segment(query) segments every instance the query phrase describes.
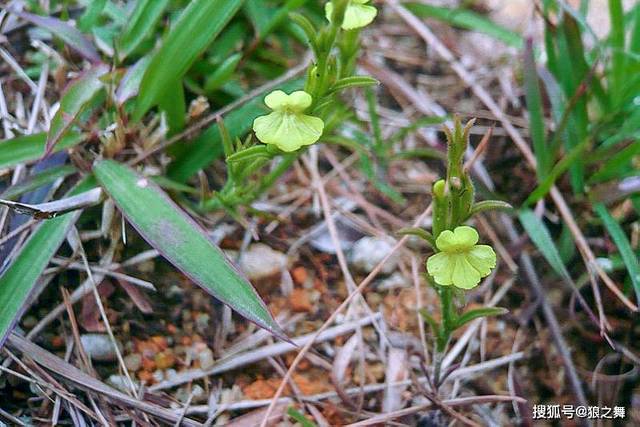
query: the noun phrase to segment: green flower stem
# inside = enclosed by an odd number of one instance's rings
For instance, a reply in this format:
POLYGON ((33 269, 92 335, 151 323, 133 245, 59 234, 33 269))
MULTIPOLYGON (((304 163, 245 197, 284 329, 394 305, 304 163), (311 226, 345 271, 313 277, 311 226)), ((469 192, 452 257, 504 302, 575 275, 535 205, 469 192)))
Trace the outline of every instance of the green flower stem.
MULTIPOLYGON (((468 134, 472 121, 464 129, 457 119, 452 132, 445 128, 448 139, 448 155, 446 180, 441 180, 434 183, 432 192, 433 198, 433 218, 432 229, 435 240, 444 230, 453 230, 465 221, 473 203, 474 191, 470 178, 463 168, 463 158, 467 143, 468 134)), ((438 331, 436 331, 436 349, 434 374, 436 386, 440 380, 442 358, 457 324, 458 314, 453 299, 454 287, 437 285, 432 279, 431 284, 436 288, 439 297, 441 310, 441 320, 438 331)))

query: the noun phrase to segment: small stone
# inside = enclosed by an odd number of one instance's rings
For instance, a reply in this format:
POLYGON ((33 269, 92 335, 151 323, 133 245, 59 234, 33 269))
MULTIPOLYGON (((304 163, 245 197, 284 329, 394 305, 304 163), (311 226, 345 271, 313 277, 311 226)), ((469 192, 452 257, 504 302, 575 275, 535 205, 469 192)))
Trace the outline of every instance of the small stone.
POLYGON ((199 313, 196 317, 195 322, 196 328, 199 332, 203 333, 209 329, 210 327, 210 317, 208 314, 204 313, 199 313))
POLYGON ((167 380, 172 380, 176 378, 177 378, 178 374, 176 370, 174 369, 167 369, 165 373, 165 376, 167 380))
POLYGON ((205 348, 200 351, 197 354, 198 359, 200 366, 201 369, 206 370, 212 367, 214 364, 213 352, 208 348, 205 348))
MULTIPOLYGON (((365 273, 369 273, 391 252, 393 245, 385 239, 374 237, 363 237, 354 244, 351 253, 351 263, 358 269, 365 273)), ((382 268, 382 274, 389 274, 393 272, 397 266, 398 260, 397 252, 386 261, 382 268)))
POLYGON ((128 371, 135 372, 139 370, 141 368, 142 364, 142 357, 141 355, 137 353, 133 353, 128 355, 124 357, 124 363, 128 371))
POLYGON ((164 380, 164 375, 163 371, 159 370, 157 370, 153 372, 152 376, 154 381, 156 382, 160 382, 164 380))
POLYGON ((241 256, 239 262, 240 268, 247 276, 251 280, 258 280, 268 278, 280 273, 282 268, 286 268, 287 262, 287 256, 280 252, 274 250, 265 244, 259 243, 250 246, 241 256))
POLYGON ((409 286, 409 281, 399 272, 395 272, 388 277, 378 282, 376 289, 381 290, 388 290, 405 287, 409 286))
POLYGON ((305 289, 295 288, 289 296, 289 300, 291 308, 294 312, 311 312, 313 308, 310 300, 308 290, 307 292, 305 289))
POLYGON ((33 327, 38 323, 37 319, 33 316, 27 316, 22 320, 22 324, 25 328, 29 329, 33 327))
MULTIPOLYGON (((122 391, 126 392, 130 392, 129 385, 129 381, 126 376, 122 375, 113 374, 108 377, 107 382, 114 387, 122 391)), ((134 386, 136 383, 134 380, 134 386)))
MULTIPOLYGON (((98 361, 112 361, 116 360, 116 350, 108 335, 102 334, 83 334, 80 338, 83 347, 88 356, 93 360, 98 361)), ((122 348, 120 344, 117 342, 118 347, 122 348)))

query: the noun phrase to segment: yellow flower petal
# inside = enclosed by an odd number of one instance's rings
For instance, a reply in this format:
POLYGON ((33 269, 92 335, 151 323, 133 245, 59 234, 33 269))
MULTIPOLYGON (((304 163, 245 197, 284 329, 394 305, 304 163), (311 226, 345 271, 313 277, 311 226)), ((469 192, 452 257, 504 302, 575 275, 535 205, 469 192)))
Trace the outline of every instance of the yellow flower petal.
POLYGON ((464 289, 471 289, 476 286, 477 286, 480 281, 481 277, 480 273, 470 264, 466 256, 459 253, 458 255, 454 255, 455 259, 455 266, 452 273, 452 278, 454 286, 464 289))
POLYGON ((276 145, 285 152, 292 152, 303 146, 315 143, 321 137, 324 126, 322 119, 308 115, 304 115, 303 111, 312 104, 312 97, 304 91, 298 91, 288 94, 280 90, 275 90, 265 97, 265 104, 274 111, 266 116, 260 116, 254 120, 253 129, 258 139, 263 143, 276 145))
POLYGON ((491 246, 485 245, 475 245, 468 253, 466 257, 469 263, 484 277, 488 276, 490 273, 492 268, 495 268, 496 264, 496 255, 491 246))
POLYGON ((286 93, 281 90, 275 90, 267 95, 264 100, 265 104, 271 109, 275 111, 279 110, 283 108, 287 105, 289 97, 286 93))
POLYGON ((481 279, 489 275, 491 271, 496 265, 496 254, 489 245, 476 245, 478 238, 478 234, 474 228, 466 226, 461 226, 452 231, 446 229, 437 237, 436 244, 440 251, 427 259, 427 271, 434 279, 437 284, 445 286, 452 285, 464 289, 470 289, 478 285, 481 279))
POLYGON ((312 99, 311 95, 304 91, 295 91, 289 95, 289 108, 293 111, 298 112, 302 112, 309 107, 312 103, 312 99))
POLYGON ((433 277, 437 284, 444 286, 453 285, 452 277, 452 273, 454 269, 454 265, 452 265, 452 259, 450 255, 441 252, 430 256, 427 260, 427 271, 433 277))
POLYGON ((320 138, 324 125, 323 121, 319 118, 307 115, 290 113, 275 111, 268 115, 259 117, 254 120, 253 128, 257 138, 263 143, 276 145, 282 150, 286 152, 291 152, 297 150, 303 146, 312 144, 320 138))
POLYGON ((469 249, 478 242, 479 237, 477 232, 474 228, 467 226, 458 226, 454 231, 446 230, 441 233, 436 240, 436 244, 439 250, 447 252, 457 252, 469 249))
MULTIPOLYGON (((351 0, 347 7, 341 28, 345 30, 351 30, 364 27, 373 21, 377 14, 377 9, 374 7, 366 4, 370 0, 351 0)), ((333 13, 333 6, 332 2, 328 2, 325 6, 325 15, 327 20, 331 21, 331 17, 333 13)))

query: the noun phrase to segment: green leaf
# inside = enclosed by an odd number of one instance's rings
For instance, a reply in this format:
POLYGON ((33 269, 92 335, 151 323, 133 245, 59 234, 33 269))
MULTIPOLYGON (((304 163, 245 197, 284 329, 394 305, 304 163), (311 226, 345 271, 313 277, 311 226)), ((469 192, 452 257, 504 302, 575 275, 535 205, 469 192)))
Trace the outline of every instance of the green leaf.
POLYGON ((317 425, 308 419, 301 413, 293 407, 289 407, 287 411, 287 415, 292 418, 303 427, 317 427, 317 425))
MULTIPOLYGON (((14 138, 6 141, 0 142, 0 169, 8 168, 20 163, 30 163, 39 160, 44 153, 47 135, 44 133, 38 133, 14 138)), ((71 133, 61 139, 59 143, 55 145, 53 152, 57 152, 80 143, 83 139, 83 135, 71 133)))
POLYGON ((481 308, 469 310, 464 313, 457 318, 455 328, 456 329, 461 327, 467 323, 478 318, 492 316, 497 316, 502 315, 508 313, 508 309, 497 307, 484 307, 481 308))
POLYGON ((68 87, 60 102, 60 107, 52 119, 47 138, 45 151, 47 155, 70 128, 74 121, 95 95, 103 88, 103 84, 100 78, 108 72, 108 66, 101 64, 92 68, 81 76, 68 87))
POLYGON ((430 247, 435 250, 436 248, 436 241, 432 234, 424 229, 420 228, 408 227, 410 228, 403 228, 396 232, 400 235, 410 235, 418 237, 422 239, 429 244, 430 247))
POLYGON ((78 27, 81 31, 86 32, 94 27, 102 12, 106 4, 106 0, 92 0, 87 7, 84 14, 80 18, 78 21, 78 27))
POLYGON ((100 62, 100 57, 95 47, 79 30, 71 26, 65 22, 55 18, 41 16, 19 11, 13 10, 10 12, 28 21, 35 25, 47 30, 62 40, 71 48, 90 61, 96 63, 100 62))
POLYGON ((217 69, 207 78, 204 86, 205 92, 210 93, 224 85, 234 73, 237 66, 242 58, 242 54, 238 53, 232 55, 219 65, 217 69))
POLYGON ((556 180, 575 162, 589 146, 589 140, 585 140, 584 142, 572 148, 570 152, 566 155, 557 163, 546 177, 528 197, 524 204, 530 205, 535 203, 546 195, 555 184, 556 180))
POLYGON ((143 76, 151 60, 151 56, 144 56, 133 65, 127 69, 127 71, 120 81, 115 94, 115 100, 120 105, 124 104, 129 99, 135 97, 138 93, 143 76))
POLYGON ((548 230, 544 224, 535 214, 531 209, 521 209, 519 213, 519 219, 524 228, 531 240, 541 252, 543 256, 555 271, 559 275, 571 284, 572 280, 564 264, 557 248, 548 230))
POLYGON ((637 255, 633 251, 628 239, 619 223, 610 215, 604 204, 599 203, 594 206, 594 210, 602 220, 604 225, 618 249, 629 274, 636 293, 637 300, 640 301, 640 266, 637 255))
POLYGON ((70 165, 65 165, 47 169, 37 174, 30 176, 16 184, 9 187, 2 193, 0 193, 0 199, 13 200, 25 193, 32 191, 44 185, 51 183, 57 179, 66 177, 76 172, 76 169, 70 165))
POLYGON ((161 16, 168 3, 168 0, 139 0, 135 8, 122 31, 122 34, 117 41, 118 58, 121 62, 132 52, 148 37, 154 36, 154 28, 161 16))
MULTIPOLYGON (((68 231, 78 218, 81 212, 75 211, 50 220, 43 221, 35 230, 23 246, 17 256, 0 277, 0 347, 4 342, 7 336, 23 313, 25 303, 49 261, 53 257, 64 240, 68 231)), ((90 189, 95 183, 90 180, 85 180, 69 193, 70 196, 78 194, 90 189)))
POLYGON ((437 321, 428 313, 427 309, 423 308, 419 310, 419 312, 422 318, 428 323, 431 328, 433 333, 437 334, 439 330, 439 326, 437 321))
POLYGON ((103 160, 94 165, 94 173, 102 186, 113 199, 124 215, 147 242, 161 253, 165 258, 206 291, 251 321, 280 337, 286 339, 282 330, 273 319, 266 306, 249 282, 211 241, 204 230, 169 199, 167 195, 149 179, 142 177, 126 166, 110 160, 103 160))
POLYGON ((166 93, 167 88, 183 77, 197 57, 206 49, 236 13, 242 4, 242 0, 194 0, 187 6, 152 59, 143 77, 133 119, 138 122, 150 107, 159 102, 166 93))
POLYGON ((468 217, 471 217, 476 214, 482 212, 492 210, 510 210, 514 208, 508 203, 503 201, 497 200, 487 200, 474 203, 470 210, 468 217))
POLYGON ((333 84, 329 90, 329 93, 331 93, 343 90, 354 87, 364 87, 378 85, 379 81, 374 78, 367 76, 351 76, 340 79, 333 84))
POLYGON ((542 105, 542 98, 534 56, 533 49, 533 43, 531 39, 527 39, 524 56, 524 82, 526 103, 529 115, 529 123, 530 131, 534 152, 536 159, 536 170, 538 181, 541 182, 545 179, 550 170, 553 159, 552 152, 549 147, 546 140, 546 131, 544 123, 544 111, 542 105))
POLYGON ((406 3, 404 6, 418 16, 422 18, 432 18, 440 20, 454 26, 483 33, 503 42, 508 45, 518 48, 523 47, 523 39, 519 34, 515 33, 476 13, 462 8, 455 9, 418 3, 406 3))

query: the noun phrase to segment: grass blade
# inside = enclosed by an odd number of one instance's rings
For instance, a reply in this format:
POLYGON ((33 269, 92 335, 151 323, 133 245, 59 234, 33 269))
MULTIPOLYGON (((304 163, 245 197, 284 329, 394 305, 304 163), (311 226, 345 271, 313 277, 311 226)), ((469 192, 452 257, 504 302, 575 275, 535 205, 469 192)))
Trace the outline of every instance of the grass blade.
POLYGON ((0 193, 0 199, 10 200, 14 200, 21 195, 34 190, 40 187, 51 183, 60 178, 64 178, 76 172, 75 166, 67 165, 50 168, 31 176, 20 182, 7 188, 4 192, 0 193))
POLYGON ((594 210, 602 220, 604 225, 618 249, 631 279, 636 295, 637 300, 640 301, 640 266, 637 255, 634 253, 629 241, 622 228, 618 222, 613 218, 607 209, 604 204, 599 203, 594 206, 594 210))
MULTIPOLYGON (((75 211, 41 223, 26 242, 16 257, 0 277, 0 347, 2 346, 8 334, 21 316, 27 299, 45 268, 64 240, 68 231, 80 215, 81 211, 75 211)), ((90 189, 94 183, 86 180, 70 192, 71 196, 90 189)))
POLYGON ((143 76, 150 62, 151 58, 150 56, 144 56, 136 62, 133 66, 129 67, 119 83, 118 87, 115 94, 115 101, 120 105, 124 104, 129 99, 135 97, 138 93, 143 76))
MULTIPOLYGON (((38 133, 14 138, 6 141, 0 142, 0 169, 8 168, 20 163, 30 163, 39 160, 43 154, 47 138, 46 133, 38 133)), ((79 143, 83 140, 83 135, 71 133, 62 138, 54 147, 52 152, 56 152, 75 145, 79 143)))
POLYGON ((526 103, 529 115, 530 132, 536 159, 536 170, 538 181, 542 183, 548 174, 552 163, 552 152, 549 148, 546 142, 546 132, 544 122, 544 111, 542 105, 541 93, 536 68, 533 49, 533 43, 531 39, 527 39, 524 55, 524 82, 526 103))
POLYGON ((45 150, 46 154, 49 154, 53 148, 69 129, 77 117, 91 100, 103 87, 100 77, 108 72, 108 66, 102 64, 89 70, 68 87, 60 102, 60 107, 53 118, 48 132, 45 150))
POLYGON ((611 75, 614 103, 619 101, 623 86, 626 78, 625 75, 628 71, 625 68, 625 31, 623 7, 621 0, 610 0, 608 1, 611 26, 610 39, 612 51, 612 59, 611 63, 612 75, 611 75))
POLYGON ((100 183, 113 199, 128 220, 149 244, 162 253, 165 258, 206 291, 232 308, 251 321, 280 337, 285 336, 252 286, 225 256, 219 248, 212 243, 200 226, 177 207, 162 190, 149 180, 137 174, 127 167, 111 160, 103 160, 94 165, 94 173, 100 183))
POLYGON ((62 40, 71 48, 90 61, 96 63, 100 62, 100 57, 94 45, 77 29, 58 19, 54 18, 41 16, 19 11, 11 10, 12 13, 29 22, 37 26, 47 30, 62 40))
POLYGON ((121 62, 138 47, 147 37, 152 36, 154 27, 162 15, 168 3, 168 0, 142 0, 137 2, 136 6, 130 18, 127 22, 122 32, 121 36, 117 41, 118 58, 121 62))
POLYGON ((134 114, 134 120, 140 120, 145 113, 154 105, 160 101, 166 93, 167 88, 180 79, 187 71, 194 61, 210 44, 236 13, 242 4, 242 0, 195 0, 187 6, 158 51, 153 57, 144 75, 134 114))
POLYGON ((529 209, 522 209, 519 213, 519 220, 532 241, 540 251, 544 257, 558 275, 559 275, 569 283, 573 282, 564 264, 557 248, 547 228, 541 220, 529 209))
POLYGON ((455 9, 418 3, 407 3, 403 5, 417 16, 423 18, 434 18, 454 26, 483 33, 503 42, 508 45, 518 48, 523 47, 523 39, 519 34, 515 33, 476 13, 462 8, 455 9))

